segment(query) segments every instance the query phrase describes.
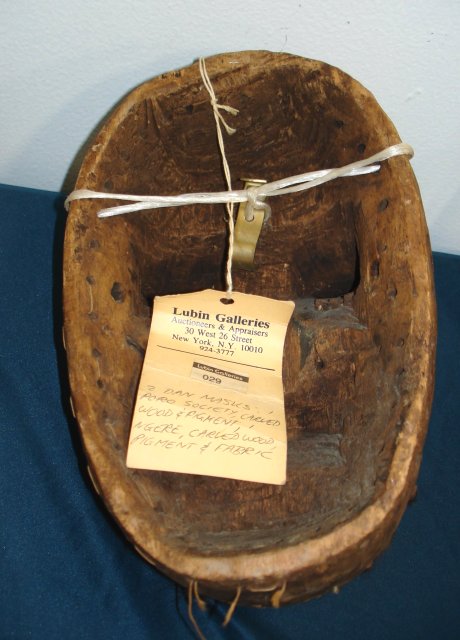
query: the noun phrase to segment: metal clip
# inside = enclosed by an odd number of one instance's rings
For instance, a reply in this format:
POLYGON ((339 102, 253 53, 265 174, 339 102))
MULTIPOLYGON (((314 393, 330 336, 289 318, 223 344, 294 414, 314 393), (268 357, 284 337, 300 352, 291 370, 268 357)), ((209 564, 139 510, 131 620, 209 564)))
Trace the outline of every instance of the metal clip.
POLYGON ((255 270, 254 257, 256 248, 263 224, 269 219, 271 212, 269 205, 263 202, 261 197, 257 197, 251 189, 267 182, 265 180, 249 179, 242 179, 244 182, 244 188, 248 190, 248 202, 244 202, 239 205, 235 228, 233 255, 233 264, 235 268, 250 270, 255 270))

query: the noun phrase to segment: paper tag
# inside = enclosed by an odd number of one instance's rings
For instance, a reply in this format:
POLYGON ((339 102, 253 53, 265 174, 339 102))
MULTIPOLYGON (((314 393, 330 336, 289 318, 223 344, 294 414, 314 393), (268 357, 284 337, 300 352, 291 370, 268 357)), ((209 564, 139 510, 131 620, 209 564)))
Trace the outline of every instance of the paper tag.
POLYGON ((282 359, 286 329, 294 308, 294 303, 234 292, 231 304, 223 304, 224 294, 213 289, 200 292, 155 298, 150 335, 133 416, 127 459, 127 467, 207 475, 274 484, 285 484, 287 445, 282 378, 282 359))

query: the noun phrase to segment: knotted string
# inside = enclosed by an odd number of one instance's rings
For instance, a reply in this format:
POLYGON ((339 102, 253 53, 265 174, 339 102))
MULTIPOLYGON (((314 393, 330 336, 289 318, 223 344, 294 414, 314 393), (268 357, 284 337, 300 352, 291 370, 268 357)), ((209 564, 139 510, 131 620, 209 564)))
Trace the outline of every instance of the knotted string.
POLYGON ((188 193, 175 196, 142 196, 127 194, 113 194, 83 189, 73 191, 66 199, 65 206, 68 211, 71 201, 83 199, 112 199, 129 201, 130 204, 110 207, 100 210, 97 215, 102 218, 134 212, 165 207, 171 207, 195 204, 226 204, 229 235, 226 268, 226 295, 229 300, 233 289, 232 274, 232 263, 234 244, 234 204, 247 202, 245 216, 248 223, 254 219, 253 209, 264 209, 266 221, 271 215, 271 208, 264 200, 269 197, 298 192, 313 188, 337 178, 349 177, 376 172, 381 168, 379 163, 400 155, 414 156, 414 151, 410 145, 403 143, 392 145, 366 159, 360 160, 341 167, 307 172, 243 190, 232 190, 230 170, 226 156, 222 128, 231 136, 237 130, 228 125, 221 111, 236 115, 240 112, 233 107, 219 103, 207 71, 204 59, 199 58, 199 70, 205 87, 209 94, 215 120, 218 142, 228 191, 221 192, 188 193))
MULTIPOLYGON (((220 123, 222 124, 229 135, 233 135, 237 130, 229 126, 220 112, 221 109, 233 115, 238 115, 239 110, 227 105, 225 105, 218 103, 213 86, 209 78, 206 67, 204 58, 199 58, 199 69, 204 85, 210 96, 215 117, 219 119, 220 123)), ((221 134, 218 133, 218 137, 221 137, 221 134)))
MULTIPOLYGON (((212 106, 215 120, 219 147, 228 191, 232 191, 231 176, 229 167, 225 152, 225 148, 221 125, 222 123, 229 135, 235 134, 236 130, 228 125, 220 112, 221 109, 233 115, 238 115, 238 110, 226 105, 222 105, 218 103, 213 87, 208 75, 204 58, 199 58, 199 69, 204 85, 210 96, 212 106)), ((226 295, 228 300, 230 300, 233 288, 232 273, 232 265, 234 246, 234 204, 228 201, 226 204, 228 228, 229 229, 228 248, 226 267, 226 295)))

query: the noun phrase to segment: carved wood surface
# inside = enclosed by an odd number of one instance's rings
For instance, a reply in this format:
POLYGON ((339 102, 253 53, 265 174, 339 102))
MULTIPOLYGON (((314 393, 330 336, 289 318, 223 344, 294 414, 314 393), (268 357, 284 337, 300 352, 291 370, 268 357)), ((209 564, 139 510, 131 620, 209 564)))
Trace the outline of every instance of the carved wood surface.
MULTIPOLYGON (((172 208, 99 221, 95 214, 108 200, 72 202, 66 230, 64 274, 65 333, 73 402, 93 479, 113 516, 144 557, 183 585, 197 579, 201 593, 232 601, 238 587, 242 587, 241 603, 263 605, 285 603, 314 596, 343 583, 367 567, 388 544, 415 487, 432 399, 436 324, 431 254, 419 191, 408 160, 401 157, 385 162, 377 174, 337 180, 307 192, 271 199, 273 215, 263 230, 257 249, 255 272, 234 271, 236 290, 297 301, 285 344, 283 371, 288 432, 288 482, 281 487, 199 476, 127 469, 125 462, 131 415, 149 328, 152 298, 156 295, 222 287, 226 237, 223 206, 172 208)), ((395 128, 369 92, 344 73, 326 64, 283 54, 246 52, 215 56, 206 62, 219 101, 241 110, 232 123, 238 131, 224 143, 236 188, 240 177, 262 178, 269 181, 319 168, 339 166, 370 155, 400 141, 395 128)), ((211 108, 196 64, 145 82, 121 101, 96 138, 82 166, 76 187, 127 193, 162 195, 225 189, 211 108)))

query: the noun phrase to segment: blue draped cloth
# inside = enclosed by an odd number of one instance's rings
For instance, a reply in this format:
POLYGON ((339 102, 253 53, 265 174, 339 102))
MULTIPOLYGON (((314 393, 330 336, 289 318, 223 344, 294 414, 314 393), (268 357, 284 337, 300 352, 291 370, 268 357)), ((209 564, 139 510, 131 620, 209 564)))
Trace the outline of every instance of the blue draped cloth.
MULTIPOLYGON (((88 483, 86 465, 75 422, 69 413, 67 371, 61 336, 62 249, 65 221, 62 194, 0 185, 1 336, 0 341, 0 638, 62 640, 185 640, 197 637, 188 617, 186 592, 143 561, 125 539, 88 483)), ((316 600, 275 610, 238 607, 228 628, 221 628, 227 606, 209 600, 206 613, 195 609, 195 616, 207 640, 223 639, 272 640, 396 640, 460 638, 460 522, 458 493, 460 485, 460 255, 434 254, 439 323, 436 388, 432 416, 419 479, 417 498, 408 508, 388 550, 375 563, 372 569, 351 582, 336 595, 330 594, 316 600)))

